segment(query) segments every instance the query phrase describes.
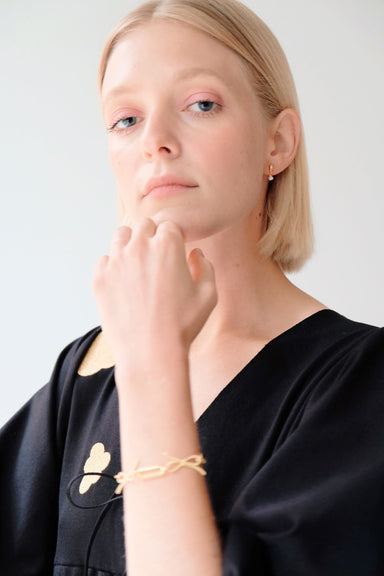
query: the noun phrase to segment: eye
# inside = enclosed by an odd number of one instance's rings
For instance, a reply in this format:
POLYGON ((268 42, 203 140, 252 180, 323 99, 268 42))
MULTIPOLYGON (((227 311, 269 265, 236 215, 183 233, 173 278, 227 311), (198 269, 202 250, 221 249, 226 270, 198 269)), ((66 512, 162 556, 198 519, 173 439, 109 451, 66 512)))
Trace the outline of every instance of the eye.
POLYGON ((137 123, 138 119, 136 116, 132 116, 124 118, 123 118, 119 120, 112 125, 109 129, 110 132, 116 130, 116 131, 123 130, 127 129, 134 126, 137 123))
POLYGON ((208 113, 213 111, 218 105, 218 104, 212 101, 208 100, 201 100, 197 102, 196 102, 190 106, 190 109, 195 112, 203 112, 208 113))

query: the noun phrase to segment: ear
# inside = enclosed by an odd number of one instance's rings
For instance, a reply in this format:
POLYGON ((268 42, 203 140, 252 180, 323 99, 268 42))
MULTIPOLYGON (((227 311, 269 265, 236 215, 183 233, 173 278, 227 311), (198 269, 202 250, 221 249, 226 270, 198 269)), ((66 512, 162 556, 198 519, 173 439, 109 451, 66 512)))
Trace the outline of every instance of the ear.
POLYGON ((296 155, 301 135, 301 122, 299 116, 295 110, 288 108, 282 111, 277 117, 273 119, 270 125, 269 138, 269 142, 267 148, 266 168, 265 169, 266 175, 275 175, 280 173, 286 169, 292 162, 296 155))

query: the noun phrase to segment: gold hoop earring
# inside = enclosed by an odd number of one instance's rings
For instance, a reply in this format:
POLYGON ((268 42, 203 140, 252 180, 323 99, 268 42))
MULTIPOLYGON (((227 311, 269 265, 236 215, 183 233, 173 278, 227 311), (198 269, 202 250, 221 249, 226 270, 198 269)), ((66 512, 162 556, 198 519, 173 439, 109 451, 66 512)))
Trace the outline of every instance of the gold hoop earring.
POLYGON ((274 180, 274 177, 272 173, 273 171, 273 166, 271 163, 269 166, 269 174, 268 179, 270 182, 274 180))

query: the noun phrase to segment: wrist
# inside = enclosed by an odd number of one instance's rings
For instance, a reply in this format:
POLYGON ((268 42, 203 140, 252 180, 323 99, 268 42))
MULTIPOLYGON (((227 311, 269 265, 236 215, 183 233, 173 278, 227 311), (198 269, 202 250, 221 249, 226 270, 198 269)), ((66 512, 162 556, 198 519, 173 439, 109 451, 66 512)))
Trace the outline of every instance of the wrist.
POLYGON ((176 379, 184 378, 189 369, 189 351, 181 341, 175 339, 171 340, 163 338, 162 341, 158 339, 155 343, 144 346, 136 346, 132 353, 122 353, 116 358, 115 369, 115 378, 118 389, 134 386, 149 386, 158 384, 162 385, 166 382, 176 379))

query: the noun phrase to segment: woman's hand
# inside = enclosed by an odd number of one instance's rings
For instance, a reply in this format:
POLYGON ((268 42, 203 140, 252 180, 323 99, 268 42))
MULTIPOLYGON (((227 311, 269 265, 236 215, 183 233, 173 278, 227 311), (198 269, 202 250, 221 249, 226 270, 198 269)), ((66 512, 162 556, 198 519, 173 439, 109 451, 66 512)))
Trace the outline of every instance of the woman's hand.
POLYGON ((113 237, 110 254, 99 261, 94 278, 94 288, 103 330, 115 356, 116 365, 134 365, 149 362, 157 352, 164 353, 172 344, 183 345, 187 352, 192 342, 204 325, 217 300, 213 269, 198 248, 194 250, 186 257, 184 241, 180 230, 173 222, 163 222, 157 225, 151 219, 145 219, 132 229, 125 226, 118 228, 113 237))

